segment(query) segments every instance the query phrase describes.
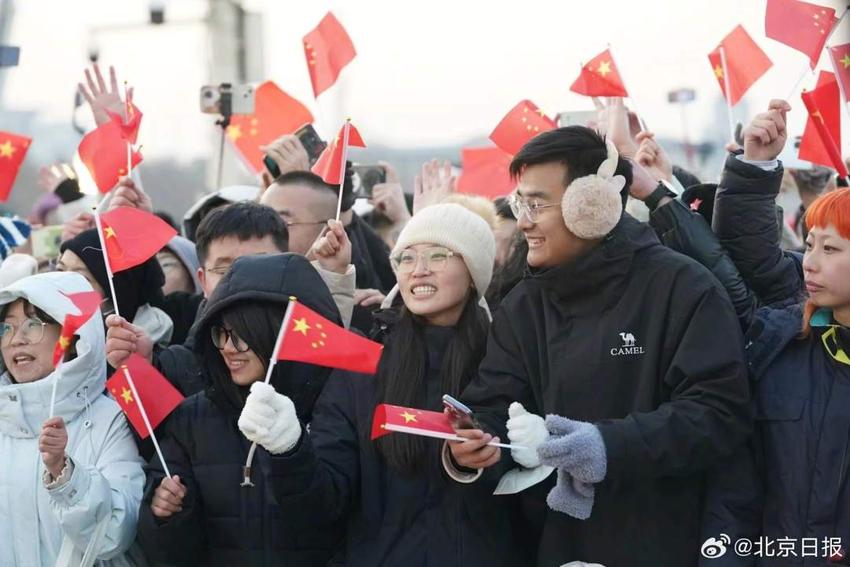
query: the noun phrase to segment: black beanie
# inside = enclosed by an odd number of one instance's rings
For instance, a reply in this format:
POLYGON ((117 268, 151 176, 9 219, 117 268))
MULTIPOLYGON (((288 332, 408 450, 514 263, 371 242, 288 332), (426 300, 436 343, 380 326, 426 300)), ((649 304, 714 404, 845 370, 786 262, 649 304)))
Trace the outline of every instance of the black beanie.
MULTIPOLYGON (((162 287, 166 281, 157 258, 153 257, 142 264, 115 274, 113 279, 119 310, 122 317, 132 322, 139 308, 143 305, 161 306, 163 302, 162 287)), ((78 256, 107 295, 110 289, 108 278, 96 229, 89 229, 62 243, 60 251, 70 250, 78 256)))

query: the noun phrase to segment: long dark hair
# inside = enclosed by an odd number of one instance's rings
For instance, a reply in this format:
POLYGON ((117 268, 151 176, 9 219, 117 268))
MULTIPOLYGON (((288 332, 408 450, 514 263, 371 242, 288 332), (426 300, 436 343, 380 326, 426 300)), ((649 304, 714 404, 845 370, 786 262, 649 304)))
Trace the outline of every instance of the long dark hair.
POLYGON ((283 317, 286 305, 281 303, 247 300, 237 302, 225 308, 215 320, 205 327, 197 340, 201 341, 202 358, 212 384, 221 391, 236 408, 241 408, 249 392, 249 388, 235 384, 221 354, 212 342, 210 331, 211 325, 224 325, 234 331, 249 347, 262 363, 264 371, 268 369, 268 362, 271 357, 283 317))
MULTIPOLYGON (((409 407, 422 407, 427 360, 427 349, 424 335, 426 324, 425 320, 402 307, 400 317, 385 342, 383 355, 376 376, 376 402, 409 407)), ((440 374, 442 391, 457 398, 474 376, 485 351, 488 322, 485 312, 478 306, 476 293, 471 293, 455 327, 455 334, 445 353, 440 374)), ((427 457, 426 451, 429 446, 421 436, 395 434, 384 436, 376 441, 376 450, 391 469, 408 476, 421 471, 427 457)))
POLYGON ((491 283, 486 294, 486 298, 491 311, 495 311, 500 305, 505 296, 524 278, 527 267, 528 244, 522 232, 518 231, 515 235, 510 255, 503 265, 499 266, 494 273, 491 283))

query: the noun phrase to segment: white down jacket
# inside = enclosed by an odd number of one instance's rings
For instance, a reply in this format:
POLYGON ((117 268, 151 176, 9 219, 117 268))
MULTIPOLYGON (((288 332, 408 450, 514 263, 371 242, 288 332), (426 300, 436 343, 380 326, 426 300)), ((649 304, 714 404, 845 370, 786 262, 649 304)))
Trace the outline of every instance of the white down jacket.
MULTIPOLYGON (((67 454, 75 465, 70 480, 60 487, 48 490, 42 480, 44 466, 37 446, 42 424, 48 417, 52 385, 57 378, 56 371, 38 382, 15 384, 0 360, 0 536, 0 566, 92 565, 128 565, 129 557, 126 553, 135 537, 139 505, 144 483, 143 464, 125 418, 117 403, 104 394, 106 371, 103 322, 98 312, 78 330, 77 357, 62 364, 54 414, 65 419, 68 435, 67 454)), ((20 280, 0 291, 0 307, 22 297, 61 323, 67 313, 78 313, 77 309, 64 294, 92 290, 90 284, 80 274, 59 272, 34 275, 20 280)))

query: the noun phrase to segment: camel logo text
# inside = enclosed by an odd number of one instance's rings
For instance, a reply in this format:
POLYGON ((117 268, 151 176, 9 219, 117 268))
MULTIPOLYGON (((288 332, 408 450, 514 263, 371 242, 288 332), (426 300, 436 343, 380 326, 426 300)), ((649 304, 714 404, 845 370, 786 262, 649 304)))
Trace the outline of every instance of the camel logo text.
POLYGON ((622 341, 622 346, 613 348, 609 351, 611 356, 622 356, 641 355, 645 353, 644 347, 636 346, 636 340, 634 335, 630 332, 621 332, 619 335, 622 341))

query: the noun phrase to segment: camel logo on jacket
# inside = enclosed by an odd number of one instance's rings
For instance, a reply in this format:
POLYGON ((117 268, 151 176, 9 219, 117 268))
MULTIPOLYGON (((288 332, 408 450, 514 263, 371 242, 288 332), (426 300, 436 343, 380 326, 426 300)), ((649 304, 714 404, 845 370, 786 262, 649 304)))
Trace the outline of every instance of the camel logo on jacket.
POLYGON ((611 356, 638 355, 644 354, 644 348, 640 346, 636 346, 636 337, 630 332, 620 332, 619 335, 622 341, 622 346, 613 348, 609 351, 611 356))

